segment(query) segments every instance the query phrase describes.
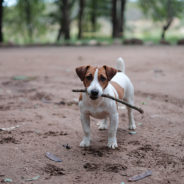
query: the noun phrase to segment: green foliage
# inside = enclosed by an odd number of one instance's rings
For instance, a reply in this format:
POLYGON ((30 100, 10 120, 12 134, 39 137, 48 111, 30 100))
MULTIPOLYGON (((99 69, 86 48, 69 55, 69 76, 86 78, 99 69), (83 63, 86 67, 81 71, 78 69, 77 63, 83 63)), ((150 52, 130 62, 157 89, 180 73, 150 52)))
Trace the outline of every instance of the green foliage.
POLYGON ((139 0, 139 4, 144 14, 150 17, 156 22, 161 22, 163 23, 161 36, 161 40, 165 40, 165 34, 168 29, 173 21, 174 18, 179 17, 181 16, 184 11, 184 0, 161 0, 163 1, 157 0, 139 0))
POLYGON ((95 11, 96 11, 97 16, 108 17, 112 16, 111 15, 111 1, 107 0, 87 0, 86 2, 86 6, 88 7, 86 7, 89 14, 92 14, 94 10, 95 11))
POLYGON ((7 24, 7 32, 16 36, 16 42, 27 42, 25 43, 36 41, 39 36, 43 35, 46 31, 46 18, 44 14, 45 6, 44 0, 18 0, 16 5, 14 6, 9 7, 5 7, 4 16, 4 21, 6 26, 7 24))
POLYGON ((100 30, 101 26, 102 25, 98 24, 98 18, 103 17, 110 19, 111 15, 111 1, 107 0, 86 0, 85 3, 84 14, 85 14, 83 22, 83 31, 86 32, 96 32, 100 30))
POLYGON ((149 16, 150 17, 155 21, 165 21, 172 18, 176 17, 180 17, 182 15, 184 8, 184 0, 139 0, 138 2, 140 7, 145 15, 149 16))
MULTIPOLYGON (((51 24, 56 24, 56 23, 60 24, 61 21, 62 23, 63 16, 62 18, 62 13, 61 11, 63 7, 63 1, 61 0, 53 0, 53 7, 50 3, 50 6, 52 6, 51 10, 48 14, 48 18, 49 18, 51 24)), ((74 6, 77 1, 73 0, 68 0, 69 2, 70 11, 69 14, 70 12, 70 16, 71 22, 75 17, 76 19, 77 14, 75 8, 75 6, 74 6), (74 13, 71 12, 74 10, 74 13)))

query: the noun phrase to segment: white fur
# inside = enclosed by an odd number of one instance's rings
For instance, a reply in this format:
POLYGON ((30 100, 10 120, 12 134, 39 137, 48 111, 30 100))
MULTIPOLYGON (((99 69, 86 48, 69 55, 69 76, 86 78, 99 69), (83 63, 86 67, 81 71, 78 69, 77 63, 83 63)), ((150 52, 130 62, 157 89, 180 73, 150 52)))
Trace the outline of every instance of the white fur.
MULTIPOLYGON (((115 97, 115 95, 118 96, 118 94, 113 86, 109 83, 107 87, 103 91, 98 81, 98 68, 95 72, 94 78, 90 85, 87 89, 88 94, 84 93, 82 95, 82 101, 79 102, 79 104, 81 115, 81 120, 84 133, 84 136, 82 141, 80 144, 81 147, 86 147, 90 146, 90 116, 92 116, 99 119, 103 119, 99 126, 99 129, 107 129, 107 121, 108 117, 110 119, 110 123, 108 133, 108 142, 107 146, 110 148, 114 149, 119 146, 117 144, 116 134, 118 126, 119 121, 119 117, 117 109, 116 102, 110 99, 101 97, 95 100, 91 100, 89 96, 91 90, 96 89, 100 90, 99 91, 99 96, 103 95, 102 94, 102 93, 110 95, 115 97)), ((124 90, 124 100, 133 105, 134 103, 134 89, 132 84, 129 78, 122 72, 118 72, 112 79, 111 81, 114 81, 118 83, 124 90)), ((129 125, 129 129, 134 129, 136 128, 132 110, 129 107, 128 109, 129 125)), ((117 61, 117 69, 121 71, 125 71, 124 62, 120 57, 117 61)))
POLYGON ((102 95, 103 91, 102 87, 101 86, 98 81, 98 69, 96 69, 94 76, 94 78, 90 85, 87 89, 88 94, 90 94, 92 90, 96 90, 95 89, 99 91, 98 97, 102 95))
POLYGON ((121 72, 125 73, 125 65, 124 61, 120 56, 117 60, 116 66, 118 70, 123 71, 121 72))

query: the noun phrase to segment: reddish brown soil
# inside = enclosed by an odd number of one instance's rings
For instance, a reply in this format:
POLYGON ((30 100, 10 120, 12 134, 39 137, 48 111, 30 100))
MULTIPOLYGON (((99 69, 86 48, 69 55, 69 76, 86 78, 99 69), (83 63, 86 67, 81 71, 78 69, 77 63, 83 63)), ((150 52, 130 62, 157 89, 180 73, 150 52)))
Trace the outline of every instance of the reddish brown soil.
POLYGON ((184 178, 184 59, 184 48, 173 46, 153 46, 155 47, 137 46, 128 47, 120 46, 112 46, 108 47, 72 47, 22 48, 0 49, 0 128, 6 128, 18 125, 21 126, 9 131, 0 131, 0 183, 5 178, 11 178, 14 184, 32 183, 37 184, 85 183, 90 184, 119 184, 123 181, 128 184, 128 178, 132 176, 148 170, 152 170, 153 175, 137 182, 137 184, 184 184, 184 178), (123 56, 126 63, 126 72, 133 82, 135 89, 135 104, 143 108, 145 111, 144 117, 135 111, 135 118, 137 125, 137 134, 129 136, 127 115, 125 110, 120 110, 120 120, 117 138, 118 138, 119 149, 113 150, 106 148, 107 140, 107 131, 99 131, 96 124, 97 120, 92 119, 92 134, 93 138, 91 148, 82 150, 79 146, 83 133, 81 127, 79 115, 79 109, 75 102, 79 95, 70 91, 74 88, 82 88, 82 84, 75 74, 75 67, 81 65, 92 64, 115 66, 116 57, 123 56), (54 162, 45 157, 45 152, 50 152, 56 155, 64 161, 58 163, 54 162), (17 80, 13 80, 12 77, 22 75, 31 76, 30 80, 23 81, 17 80), (25 180, 40 175, 38 181, 26 182, 25 180), (72 149, 66 149, 62 144, 69 144, 72 149))

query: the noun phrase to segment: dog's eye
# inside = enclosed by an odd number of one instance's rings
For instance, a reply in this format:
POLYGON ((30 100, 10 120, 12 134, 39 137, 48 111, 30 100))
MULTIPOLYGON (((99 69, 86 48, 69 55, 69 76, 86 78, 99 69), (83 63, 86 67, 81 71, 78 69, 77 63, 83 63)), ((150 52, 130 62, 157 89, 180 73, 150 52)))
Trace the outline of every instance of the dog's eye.
POLYGON ((100 76, 100 80, 103 82, 107 80, 104 76, 100 76))
POLYGON ((88 75, 87 77, 86 75, 86 79, 89 81, 91 81, 93 79, 92 75, 88 75))

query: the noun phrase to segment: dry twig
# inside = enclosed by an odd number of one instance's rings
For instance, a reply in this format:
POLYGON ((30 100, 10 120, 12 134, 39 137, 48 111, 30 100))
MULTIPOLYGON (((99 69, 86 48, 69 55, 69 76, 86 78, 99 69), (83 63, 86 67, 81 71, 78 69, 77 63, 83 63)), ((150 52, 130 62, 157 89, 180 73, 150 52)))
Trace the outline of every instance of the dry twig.
MULTIPOLYGON (((139 111, 142 115, 144 113, 143 109, 140 108, 132 105, 124 101, 113 97, 109 95, 103 94, 102 93, 102 97, 108 98, 114 100, 127 106, 133 109, 139 111)), ((86 90, 82 89, 73 89, 72 92, 86 92, 86 90)))

